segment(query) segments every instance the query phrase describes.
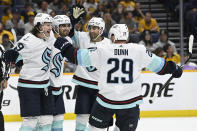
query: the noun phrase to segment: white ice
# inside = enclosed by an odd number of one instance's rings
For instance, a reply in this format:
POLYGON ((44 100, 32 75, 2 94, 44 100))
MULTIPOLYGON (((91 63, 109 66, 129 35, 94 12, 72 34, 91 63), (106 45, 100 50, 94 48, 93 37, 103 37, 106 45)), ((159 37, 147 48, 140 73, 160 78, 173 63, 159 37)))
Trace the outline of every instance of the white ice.
MULTIPOLYGON (((136 131, 197 131, 197 117, 178 117, 176 118, 141 118, 139 122, 138 127, 136 131)), ((21 122, 9 122, 5 123, 5 131, 18 131, 21 124, 21 122)), ((74 131, 75 124, 75 120, 65 120, 64 123, 64 131, 74 131)), ((113 129, 111 126, 110 131, 114 130, 113 129)))

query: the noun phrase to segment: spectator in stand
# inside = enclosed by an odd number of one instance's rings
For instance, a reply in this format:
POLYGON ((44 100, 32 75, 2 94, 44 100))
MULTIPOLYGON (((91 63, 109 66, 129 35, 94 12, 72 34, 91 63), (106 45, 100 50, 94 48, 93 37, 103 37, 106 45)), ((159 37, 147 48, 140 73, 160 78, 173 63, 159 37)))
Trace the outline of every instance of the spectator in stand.
POLYGON ((49 6, 47 1, 42 1, 41 4, 41 9, 37 10, 37 13, 44 13, 51 14, 49 13, 53 10, 51 9, 49 9, 48 6, 49 6))
POLYGON ((35 16, 36 14, 36 13, 32 6, 32 4, 28 3, 26 4, 25 5, 25 10, 22 11, 21 14, 24 18, 24 23, 27 23, 29 20, 28 12, 29 14, 29 12, 33 12, 35 16))
POLYGON ((107 36, 108 33, 110 28, 111 28, 112 25, 116 24, 116 23, 112 18, 110 13, 105 13, 104 16, 105 26, 105 30, 103 35, 107 36))
POLYGON ((123 17, 120 21, 120 24, 126 24, 128 26, 129 32, 129 42, 138 43, 140 39, 139 36, 140 38, 140 36, 137 29, 137 24, 135 20, 131 11, 126 11, 124 14, 124 19, 123 17))
POLYGON ((13 34, 10 32, 6 30, 5 31, 2 23, 0 23, 0 43, 2 43, 2 38, 4 34, 6 34, 10 37, 8 38, 13 41, 14 39, 13 34))
POLYGON ((140 21, 138 27, 139 32, 143 32, 145 30, 149 30, 154 33, 160 32, 160 28, 157 23, 156 19, 152 18, 152 16, 150 12, 146 12, 145 17, 145 18, 140 21))
POLYGON ((154 48, 152 40, 150 31, 148 30, 144 30, 144 32, 142 34, 142 39, 139 43, 140 45, 144 45, 148 50, 153 51, 156 49, 154 48))
POLYGON ((0 3, 0 5, 7 5, 11 6, 12 4, 12 0, 1 0, 0 3))
POLYGON ((10 39, 9 38, 8 34, 4 34, 2 37, 2 43, 1 43, 5 50, 6 51, 13 47, 13 46, 10 39))
POLYGON ((103 3, 99 3, 97 9, 93 14, 93 16, 97 17, 101 17, 104 18, 104 14, 106 11, 103 3))
POLYGON ((168 39, 168 31, 166 30, 161 30, 160 33, 160 38, 158 42, 154 44, 155 48, 161 47, 162 49, 166 44, 170 44, 173 48, 174 53, 177 53, 176 46, 175 48, 175 43, 174 43, 168 39))
POLYGON ((60 14, 62 10, 63 5, 64 3, 60 0, 54 0, 49 4, 49 8, 52 9, 52 10, 57 12, 57 14, 60 14))
POLYGON ((118 3, 119 5, 119 0, 106 0, 108 1, 106 7, 108 12, 109 12, 117 8, 118 3))
POLYGON ((136 2, 134 11, 132 12, 133 16, 138 23, 143 19, 145 18, 145 17, 141 9, 141 4, 138 2, 136 2))
POLYGON ((176 63, 176 64, 180 64, 181 58, 180 60, 180 55, 176 53, 174 53, 173 48, 170 44, 166 44, 164 47, 164 52, 165 50, 166 54, 163 58, 167 61, 172 61, 176 63))
POLYGON ((70 16, 69 8, 67 4, 66 6, 65 2, 63 5, 62 3, 62 7, 61 12, 58 13, 60 14, 64 14, 68 16, 70 16))
POLYGON ((53 10, 50 12, 50 15, 53 19, 57 14, 55 13, 57 12, 53 10))
POLYGON ((135 6, 135 2, 131 0, 121 0, 120 3, 121 4, 124 6, 125 10, 133 11, 135 6))
POLYGON ((16 34, 21 36, 24 35, 24 21, 20 19, 20 14, 19 9, 15 8, 13 8, 12 11, 13 18, 12 19, 7 21, 5 27, 7 30, 11 30, 11 28, 14 28, 16 30, 16 34))
MULTIPOLYGON (((197 65, 195 63, 191 62, 187 62, 183 67, 184 70, 197 70, 197 65)), ((188 54, 186 53, 184 53, 184 60, 185 62, 188 58, 188 54)))
POLYGON ((34 22, 34 18, 35 16, 34 12, 31 11, 27 13, 28 17, 28 21, 25 25, 25 34, 29 33, 33 28, 34 27, 34 23, 32 22, 34 22))
POLYGON ((186 25, 187 29, 186 27, 186 32, 188 35, 192 33, 193 34, 197 35, 197 1, 195 0, 188 0, 187 4, 186 2, 185 5, 185 11, 184 9, 185 13, 186 25))
POLYGON ((115 23, 119 23, 122 18, 122 14, 124 13, 124 9, 122 4, 118 4, 117 8, 115 10, 112 14, 112 18, 117 22, 115 23))
POLYGON ((91 14, 95 13, 94 12, 97 8, 98 3, 94 0, 87 0, 87 1, 83 3, 83 5, 88 15, 91 14))
POLYGON ((12 15, 10 7, 6 7, 3 12, 4 12, 4 14, 1 19, 2 24, 5 25, 8 20, 12 19, 12 15))
POLYGON ((137 31, 137 25, 135 20, 131 11, 127 11, 124 13, 124 17, 120 20, 120 24, 126 24, 128 27, 131 33, 133 33, 137 31))

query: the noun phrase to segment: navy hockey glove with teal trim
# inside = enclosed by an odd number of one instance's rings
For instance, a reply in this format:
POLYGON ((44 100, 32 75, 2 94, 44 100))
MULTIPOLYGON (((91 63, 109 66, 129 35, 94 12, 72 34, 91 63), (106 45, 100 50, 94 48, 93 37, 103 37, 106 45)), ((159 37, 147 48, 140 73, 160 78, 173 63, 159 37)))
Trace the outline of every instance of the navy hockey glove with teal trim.
POLYGON ((176 66, 176 67, 173 73, 172 74, 173 77, 176 78, 180 78, 182 74, 183 71, 181 67, 177 65, 176 66))
POLYGON ((62 51, 64 48, 64 46, 65 48, 67 44, 71 44, 70 43, 66 38, 58 37, 55 42, 54 44, 55 48, 56 48, 62 51))

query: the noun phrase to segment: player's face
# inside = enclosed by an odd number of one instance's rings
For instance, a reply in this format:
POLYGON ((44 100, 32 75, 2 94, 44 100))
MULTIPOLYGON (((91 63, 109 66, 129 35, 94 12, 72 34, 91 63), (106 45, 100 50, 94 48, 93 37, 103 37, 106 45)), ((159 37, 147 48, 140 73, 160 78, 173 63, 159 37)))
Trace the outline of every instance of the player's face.
POLYGON ((111 39, 112 42, 114 42, 115 38, 116 37, 112 34, 110 39, 111 39))
POLYGON ((43 28, 44 34, 45 32, 46 37, 49 37, 50 35, 50 33, 52 29, 52 23, 51 23, 47 22, 49 23, 44 23, 43 28))
POLYGON ((100 31, 99 27, 95 26, 89 26, 88 28, 90 39, 93 40, 98 36, 100 31))
POLYGON ((60 35, 64 37, 68 36, 69 33, 71 28, 70 24, 63 24, 59 26, 59 31, 60 35))

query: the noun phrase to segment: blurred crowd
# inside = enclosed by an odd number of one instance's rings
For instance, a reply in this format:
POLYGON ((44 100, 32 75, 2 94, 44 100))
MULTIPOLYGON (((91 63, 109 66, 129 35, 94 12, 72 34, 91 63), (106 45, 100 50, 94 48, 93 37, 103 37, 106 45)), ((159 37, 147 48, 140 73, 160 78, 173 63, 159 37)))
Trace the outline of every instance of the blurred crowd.
MULTIPOLYGON (((184 26, 184 32, 186 36, 189 36, 190 34, 194 34, 196 37, 197 33, 197 0, 183 0, 183 4, 184 26)), ((178 19, 179 15, 178 16, 179 12, 179 0, 158 0, 163 3, 164 3, 164 4, 169 10, 170 11, 172 12, 174 18, 177 19, 178 19)))
MULTIPOLYGON (((13 2, 13 0, 1 0, 0 8, 2 11, 0 15, 1 20, 0 27, 0 42, 6 50, 14 46, 14 38, 13 33, 10 29, 14 29, 16 33, 17 39, 19 39, 25 34, 31 31, 33 26, 33 22, 34 18, 37 13, 48 13, 53 17, 60 14, 64 14, 70 17, 71 10, 70 10, 73 5, 80 5, 84 7, 86 11, 84 17, 75 27, 77 31, 86 31, 87 24, 91 17, 95 16, 102 17, 105 22, 105 30, 103 34, 106 38, 108 36, 108 32, 110 28, 113 24, 120 23, 128 24, 127 25, 129 29, 129 42, 141 44, 146 46, 146 47, 157 55, 167 60, 171 60, 179 64, 181 60, 180 59, 180 55, 178 54, 174 43, 168 39, 169 35, 167 30, 162 30, 161 31, 156 19, 152 17, 152 12, 143 12, 141 9, 141 4, 135 0, 71 0, 29 0, 21 1, 22 4, 18 5, 16 4, 21 0, 16 0, 17 2, 13 2)), ((197 32, 197 0, 185 0, 184 9, 185 19, 187 27, 185 26, 186 33, 193 32, 197 32)), ((178 9, 178 1, 170 0, 159 0, 170 10, 177 16, 176 13, 178 9)), ((69 63, 65 63, 65 67, 64 72, 73 72, 76 67, 69 63)), ((197 69, 196 63, 191 63, 191 69, 197 69)), ((187 54, 184 55, 187 57, 187 54)))

